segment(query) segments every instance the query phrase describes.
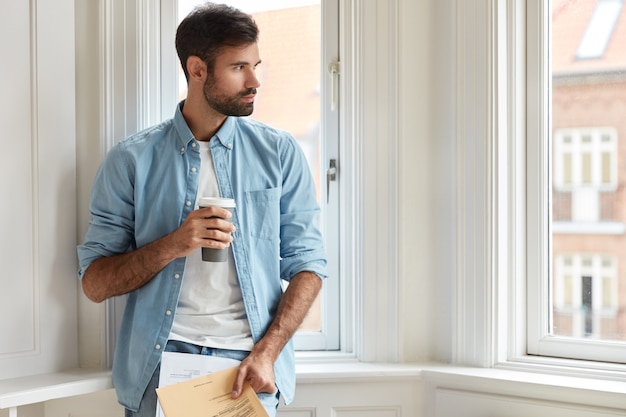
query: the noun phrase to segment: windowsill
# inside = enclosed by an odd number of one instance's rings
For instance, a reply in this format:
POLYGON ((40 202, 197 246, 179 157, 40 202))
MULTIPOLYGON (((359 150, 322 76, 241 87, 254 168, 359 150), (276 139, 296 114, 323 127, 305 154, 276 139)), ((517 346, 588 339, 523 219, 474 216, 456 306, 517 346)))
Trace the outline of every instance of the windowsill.
POLYGON ((385 363, 368 363, 360 361, 352 354, 337 352, 315 352, 297 351, 296 356, 296 375, 298 383, 343 382, 354 380, 362 381, 372 380, 381 381, 389 379, 408 378, 419 378, 423 365, 416 363, 405 364, 385 363))
MULTIPOLYGON (((341 360, 341 355, 329 355, 326 361, 322 358, 314 359, 312 354, 308 359, 298 361, 296 368, 298 384, 335 383, 358 382, 362 383, 410 380, 419 380, 433 387, 444 389, 455 389, 480 393, 579 403, 624 409, 624 399, 626 395, 626 381, 567 375, 548 374, 522 370, 465 367, 436 363, 391 364, 385 363, 362 363, 348 357, 341 360)), ((69 371, 4 380, 0 380, 0 409, 14 408, 45 401, 104 391, 113 388, 110 371, 103 370, 74 369, 69 371)))
POLYGON ((624 400, 626 393, 626 381, 604 379, 584 376, 584 374, 574 376, 533 372, 530 368, 526 370, 514 370, 495 368, 479 368, 437 364, 431 364, 422 367, 422 379, 426 381, 432 386, 455 390, 470 391, 483 394, 496 395, 566 403, 620 410, 626 410, 624 400))
POLYGON ((419 379, 424 368, 423 364, 402 364, 380 363, 365 363, 364 362, 325 362, 297 363, 296 368, 297 381, 299 384, 336 382, 340 383, 357 381, 360 382, 379 382, 402 379, 419 379))
POLYGON ((67 371, 9 379, 0 380, 0 409, 13 408, 36 403, 106 390, 113 388, 110 371, 82 369, 73 369, 67 371))
POLYGON ((552 402, 559 402, 620 410, 625 410, 624 399, 626 395, 626 380, 608 379, 583 373, 567 375, 542 371, 529 367, 520 367, 516 369, 467 367, 438 363, 421 363, 399 364, 326 361, 311 361, 304 363, 299 362, 296 366, 298 384, 303 385, 310 384, 351 383, 371 383, 407 381, 419 381, 428 389, 456 390, 466 392, 472 392, 482 395, 495 395, 552 402))

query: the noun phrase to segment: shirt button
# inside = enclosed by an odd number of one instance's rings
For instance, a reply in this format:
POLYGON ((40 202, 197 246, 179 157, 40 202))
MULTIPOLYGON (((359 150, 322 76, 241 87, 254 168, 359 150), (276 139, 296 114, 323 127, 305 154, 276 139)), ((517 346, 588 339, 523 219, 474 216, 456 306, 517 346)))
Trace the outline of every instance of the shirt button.
POLYGON ((161 345, 159 344, 158 343, 155 347, 156 350, 160 350, 161 349, 161 345))
POLYGON ((226 145, 228 146, 227 147, 230 149, 232 149, 233 145, 230 143, 226 145))
POLYGON ((191 206, 193 204, 189 201, 188 201, 185 203, 187 207, 191 206))
POLYGON ((195 167, 192 167, 191 170, 191 172, 195 173, 197 170, 195 167))
POLYGON ((167 310, 166 313, 167 316, 171 316, 172 313, 171 310, 167 310))
POLYGON ((180 278, 180 274, 176 273, 174 276, 175 279, 179 279, 180 278))
POLYGON ((194 148, 196 147, 196 143, 194 142, 190 145, 194 148))
POLYGON ((181 147, 180 151, 182 152, 180 153, 184 153, 185 149, 185 147, 181 147))

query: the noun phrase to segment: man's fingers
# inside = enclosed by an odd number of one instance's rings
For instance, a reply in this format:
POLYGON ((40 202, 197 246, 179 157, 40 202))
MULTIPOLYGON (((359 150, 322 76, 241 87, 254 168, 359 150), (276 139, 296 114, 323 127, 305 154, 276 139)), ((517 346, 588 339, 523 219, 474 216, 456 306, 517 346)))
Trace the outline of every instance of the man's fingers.
POLYGON ((272 394, 276 392, 276 388, 275 384, 271 381, 261 378, 257 378, 249 376, 246 380, 251 386, 256 393, 267 393, 272 394))
POLYGON ((231 394, 231 398, 235 399, 239 397, 241 395, 243 388, 243 384, 247 376, 246 372, 242 371, 241 367, 240 367, 237 373, 233 386, 231 394))

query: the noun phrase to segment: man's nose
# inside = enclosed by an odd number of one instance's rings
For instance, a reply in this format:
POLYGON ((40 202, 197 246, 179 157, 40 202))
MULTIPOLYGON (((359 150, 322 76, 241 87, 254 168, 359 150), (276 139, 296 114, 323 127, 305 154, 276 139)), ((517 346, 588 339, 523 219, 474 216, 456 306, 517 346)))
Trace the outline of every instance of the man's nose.
POLYGON ((251 69, 249 73, 247 78, 245 87, 248 88, 256 88, 260 87, 260 83, 257 77, 256 73, 254 69, 251 69))

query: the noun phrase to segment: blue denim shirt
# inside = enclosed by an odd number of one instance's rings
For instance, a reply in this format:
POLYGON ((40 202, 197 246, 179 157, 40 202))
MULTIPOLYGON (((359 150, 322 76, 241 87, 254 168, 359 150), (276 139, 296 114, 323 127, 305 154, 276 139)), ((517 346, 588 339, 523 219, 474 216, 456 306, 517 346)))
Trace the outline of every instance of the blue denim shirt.
MULTIPOLYGON (((326 278, 326 260, 319 224, 319 211, 314 184, 304 156, 293 137, 284 132, 246 118, 229 117, 209 143, 221 196, 235 199, 237 205, 232 218, 235 228, 232 246, 238 277, 254 342, 263 336, 276 312, 281 295, 281 279, 289 281, 297 272, 310 271, 326 278)), ((200 167, 199 147, 182 115, 182 102, 177 108, 174 118, 132 136, 112 148, 101 165, 95 179, 90 203, 91 219, 84 243, 78 246, 79 279, 95 259, 135 250, 176 230, 195 207, 200 167)), ((185 257, 173 261, 146 285, 129 294, 114 357, 113 380, 120 403, 128 409, 137 409, 147 385, 158 364, 169 335, 185 270, 185 257)), ((277 387, 288 404, 293 398, 295 387, 294 345, 290 342, 282 351, 274 367, 277 387)))

